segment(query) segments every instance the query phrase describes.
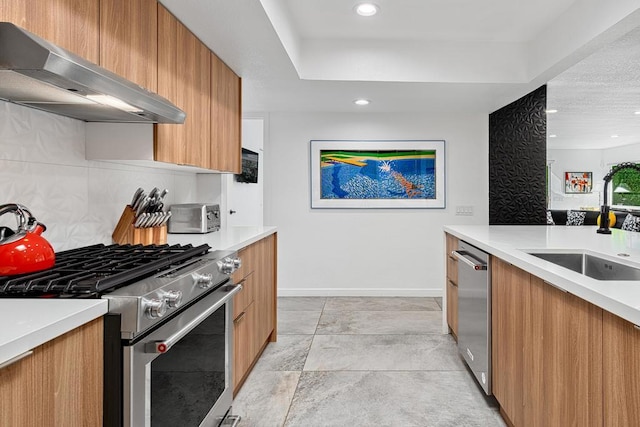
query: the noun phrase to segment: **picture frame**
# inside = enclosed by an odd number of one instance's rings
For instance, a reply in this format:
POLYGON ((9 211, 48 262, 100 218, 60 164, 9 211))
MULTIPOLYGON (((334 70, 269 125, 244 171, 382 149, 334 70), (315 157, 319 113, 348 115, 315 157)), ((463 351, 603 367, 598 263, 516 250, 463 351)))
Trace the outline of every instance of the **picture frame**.
POLYGON ((592 176, 592 172, 565 172, 565 194, 586 194, 592 192, 593 183, 592 176))
POLYGON ((446 207, 445 188, 445 140, 310 140, 311 208, 430 208, 441 209, 446 207))

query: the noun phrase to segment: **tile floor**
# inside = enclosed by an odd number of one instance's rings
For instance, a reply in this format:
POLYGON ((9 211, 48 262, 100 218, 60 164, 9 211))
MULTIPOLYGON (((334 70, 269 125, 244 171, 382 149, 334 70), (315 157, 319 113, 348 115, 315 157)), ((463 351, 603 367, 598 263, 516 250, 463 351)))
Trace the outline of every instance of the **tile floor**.
POLYGON ((243 417, 240 426, 263 427, 399 426, 406 427, 455 426, 482 427, 505 426, 495 407, 486 400, 458 355, 456 345, 451 336, 441 334, 442 311, 440 298, 312 297, 280 297, 278 301, 278 342, 269 344, 233 403, 233 412, 243 417))

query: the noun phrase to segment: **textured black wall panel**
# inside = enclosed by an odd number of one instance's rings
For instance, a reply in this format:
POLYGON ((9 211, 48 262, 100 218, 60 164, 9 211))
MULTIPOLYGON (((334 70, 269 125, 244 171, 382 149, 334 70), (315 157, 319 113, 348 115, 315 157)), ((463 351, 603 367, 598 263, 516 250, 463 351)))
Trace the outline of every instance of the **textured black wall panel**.
POLYGON ((524 97, 490 114, 489 119, 489 221, 490 225, 509 224, 546 224, 546 86, 542 86, 524 97))

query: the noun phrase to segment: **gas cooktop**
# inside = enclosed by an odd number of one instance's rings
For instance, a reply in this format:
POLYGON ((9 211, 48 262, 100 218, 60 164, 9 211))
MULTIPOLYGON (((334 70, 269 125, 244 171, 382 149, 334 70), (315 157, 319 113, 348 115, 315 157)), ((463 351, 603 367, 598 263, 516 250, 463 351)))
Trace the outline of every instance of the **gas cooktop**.
POLYGON ((211 248, 207 244, 195 247, 191 245, 110 245, 99 244, 56 253, 56 261, 54 267, 39 272, 14 276, 0 276, 0 297, 28 297, 97 298, 123 286, 134 283, 163 271, 168 270, 189 260, 206 254, 211 248))

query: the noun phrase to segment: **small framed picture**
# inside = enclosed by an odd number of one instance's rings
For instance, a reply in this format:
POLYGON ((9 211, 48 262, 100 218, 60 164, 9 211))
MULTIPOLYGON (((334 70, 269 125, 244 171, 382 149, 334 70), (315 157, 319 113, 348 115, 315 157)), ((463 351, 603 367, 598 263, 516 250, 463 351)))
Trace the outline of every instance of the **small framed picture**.
POLYGON ((590 193, 592 192, 592 172, 565 172, 565 193, 569 194, 590 193))

